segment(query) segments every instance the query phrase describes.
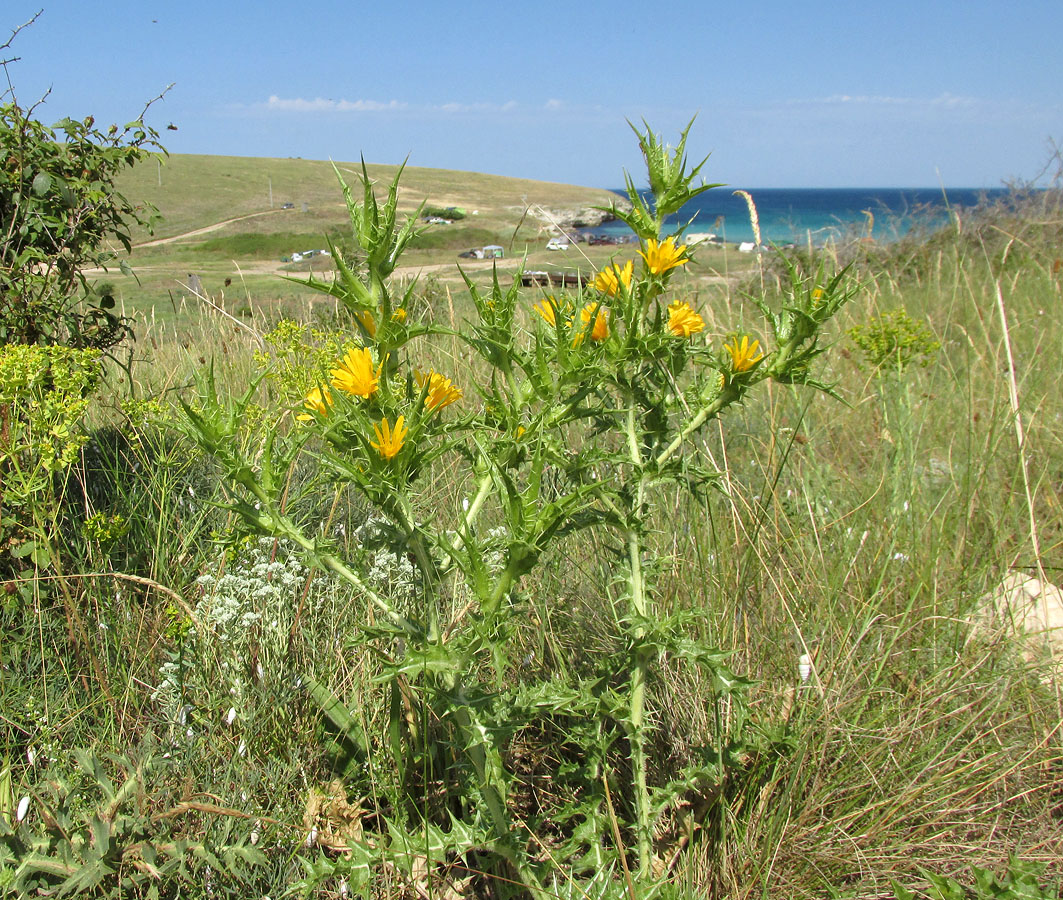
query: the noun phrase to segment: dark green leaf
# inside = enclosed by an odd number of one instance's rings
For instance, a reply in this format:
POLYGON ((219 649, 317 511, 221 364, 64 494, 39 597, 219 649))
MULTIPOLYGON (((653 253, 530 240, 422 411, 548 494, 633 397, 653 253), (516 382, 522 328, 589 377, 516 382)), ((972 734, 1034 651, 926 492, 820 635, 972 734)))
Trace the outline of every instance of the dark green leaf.
POLYGON ((46 173, 40 172, 34 179, 32 183, 32 190, 38 197, 42 197, 47 194, 52 184, 52 177, 46 173))

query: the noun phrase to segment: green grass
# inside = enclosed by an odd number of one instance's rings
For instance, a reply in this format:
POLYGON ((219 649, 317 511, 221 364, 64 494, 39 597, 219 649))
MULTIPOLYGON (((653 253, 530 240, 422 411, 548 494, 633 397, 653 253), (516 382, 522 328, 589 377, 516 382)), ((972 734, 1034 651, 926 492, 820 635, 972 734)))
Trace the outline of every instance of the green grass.
MULTIPOLYGON (((693 507, 663 493, 653 499, 671 526, 652 540, 670 604, 702 615, 709 641, 734 653, 731 668, 756 680, 745 747, 714 791, 691 789, 681 815, 665 820, 657 848, 682 897, 890 898, 893 881, 926 894, 929 870, 972 884, 972 865, 1005 871, 1010 853, 1046 865, 1045 883, 1063 878, 1063 745, 1059 681, 1042 661, 1029 661, 1009 636, 973 633, 969 621, 981 598, 1012 571, 1058 575, 1063 562, 1063 412, 1056 362, 1063 357, 1058 211, 1028 207, 1021 216, 987 212, 982 226, 852 255, 860 292, 836 326, 819 369, 842 403, 779 385, 744 406, 701 445, 702 462, 721 471, 720 490, 693 507), (941 342, 927 366, 875 372, 845 332, 901 307, 941 342), (807 683, 797 677, 802 653, 813 659, 807 683)), ((185 838, 219 847, 245 845, 257 826, 265 863, 226 860, 232 892, 277 896, 311 865, 343 865, 346 855, 304 849, 308 790, 329 783, 328 725, 293 680, 309 674, 344 700, 378 753, 386 752, 389 722, 406 697, 381 691, 378 659, 352 652, 345 638, 367 624, 360 601, 322 579, 302 581, 279 603, 261 591, 251 600, 276 616, 237 637, 179 634, 185 612, 205 598, 196 577, 238 569, 252 552, 217 507, 223 475, 165 426, 196 372, 210 362, 221 386, 239 394, 251 379, 261 338, 283 310, 322 325, 326 311, 272 276, 253 276, 223 289, 226 314, 176 296, 169 316, 142 317, 130 381, 116 370, 91 422, 94 438, 83 464, 88 493, 69 482, 60 496, 60 570, 36 580, 24 563, 5 562, 16 589, 0 598, 0 768, 11 765, 9 796, 0 795, 0 816, 23 794, 34 798, 29 827, 39 832, 51 782, 67 786, 80 815, 97 808, 95 780, 70 762, 72 746, 156 760, 130 807, 156 842, 185 838), (192 719, 182 725, 177 696, 156 697, 161 668, 192 647, 182 690, 192 719), (92 513, 121 518, 126 530, 108 540, 88 539, 82 523, 92 513), (161 402, 140 425, 128 397, 161 402)), ((511 637, 532 672, 562 677, 593 670, 596 655, 615 651, 613 548, 593 533, 561 544, 526 593, 527 617, 511 637)), ((659 723, 652 778, 661 784, 720 734, 736 734, 743 724, 684 668, 666 666, 652 711, 659 723)), ((708 320, 704 338, 718 345, 735 321, 757 322, 747 295, 776 292, 775 271, 716 283, 731 257, 705 250, 684 288, 708 320)), ((513 803, 528 811, 565 809, 570 750, 531 728, 515 737, 513 803)), ((316 523, 356 559, 364 510, 344 494, 296 499, 302 475, 292 471, 293 513, 316 523)), ((235 271, 201 247, 167 247, 148 259, 173 271, 195 258, 211 295, 235 271)), ((451 283, 423 280, 427 314, 444 323, 471 318, 467 297, 451 283)), ((469 490, 448 470, 424 473, 424 509, 445 516, 469 490)), ((464 347, 456 340, 435 345, 436 363, 467 389, 465 403, 479 403, 464 347)), ((435 882, 391 870, 377 873, 376 896, 444 889, 441 865, 435 882)), ((387 785, 364 786, 352 775, 367 834, 391 811, 387 785)), ((198 863, 181 896, 208 896, 206 866, 198 863)), ((475 208, 454 186, 435 202, 475 208)), ((141 271, 146 294, 173 289, 141 271)), ((217 254, 253 238, 223 235, 217 254)), ((539 260, 579 265, 576 255, 543 254, 539 260)), ((339 874, 314 896, 338 896, 339 874)), ((265 409, 278 400, 268 382, 260 394, 265 409)), ((273 191, 280 198, 285 167, 277 165, 273 191)))
MULTIPOLYGON (((163 217, 154 236, 170 237, 241 216, 257 215, 242 227, 266 231, 325 232, 330 226, 347 225, 346 214, 332 162, 296 159, 175 155, 141 164, 121 179, 118 187, 131 198, 156 205, 163 217), (295 207, 286 211, 280 207, 289 202, 295 207)), ((550 207, 607 204, 616 196, 606 190, 481 174, 422 168, 411 165, 405 169, 400 190, 401 209, 411 212, 427 199, 434 206, 460 206, 476 217, 490 222, 513 219, 512 211, 535 205, 550 207)), ((384 189, 397 173, 397 166, 368 165, 369 176, 384 189)), ((348 184, 356 187, 361 169, 359 163, 339 162, 334 164, 348 184)))
MULTIPOLYGON (((333 165, 329 161, 179 155, 146 162, 123 176, 119 186, 130 198, 155 205, 162 217, 153 235, 135 234, 136 247, 128 259, 133 277, 113 271, 101 276, 116 285, 119 300, 128 315, 177 324, 173 309, 194 298, 187 289, 189 273, 196 273, 213 301, 223 306, 235 295, 239 305, 307 305, 315 294, 280 280, 283 274, 306 274, 310 265, 284 266, 280 260, 299 250, 324 248, 326 234, 343 245, 350 243, 350 226, 333 165)), ((437 207, 460 206, 469 214, 450 226, 427 226, 407 255, 405 277, 414 277, 419 266, 433 266, 433 276, 458 289, 462 284, 457 253, 495 242, 508 248, 502 270, 511 272, 526 254, 532 267, 588 270, 607 261, 609 248, 589 248, 590 263, 574 249, 561 256, 545 252, 546 233, 530 209, 608 205, 616 195, 600 189, 409 166, 404 170, 399 209, 412 214, 425 199, 437 207)), ((369 165, 369 175, 383 190, 393 179, 398 167, 369 165)), ((360 165, 352 163, 335 164, 349 184, 357 188, 360 165)), ((489 270, 475 277, 490 277, 489 270)))

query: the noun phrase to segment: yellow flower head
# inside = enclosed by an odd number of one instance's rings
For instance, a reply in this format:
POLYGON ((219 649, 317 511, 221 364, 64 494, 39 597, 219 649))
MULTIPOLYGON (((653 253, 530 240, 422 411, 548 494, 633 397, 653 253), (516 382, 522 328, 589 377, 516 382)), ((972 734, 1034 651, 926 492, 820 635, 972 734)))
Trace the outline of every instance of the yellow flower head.
POLYGON ((592 340, 599 343, 609 336, 608 318, 606 309, 599 304, 591 303, 584 306, 580 314, 580 327, 573 340, 573 346, 577 346, 581 343, 589 331, 592 340))
POLYGON ((394 309, 391 319, 401 324, 405 322, 407 318, 407 313, 405 309, 401 307, 394 309))
POLYGON ((378 365, 374 371, 372 356, 368 348, 356 348, 348 351, 335 369, 330 371, 333 386, 348 393, 368 399, 377 389, 382 366, 378 365))
POLYGON ((452 384, 451 380, 440 373, 433 371, 425 374, 416 371, 415 375, 418 385, 423 389, 428 385, 425 401, 425 407, 430 411, 435 411, 443 408, 460 399, 464 395, 461 390, 452 384))
POLYGON ((389 460, 398 454, 402 447, 408 431, 404 424, 404 416, 400 415, 397 419, 393 431, 387 418, 383 418, 379 424, 374 426, 376 440, 369 443, 385 460, 389 460))
POLYGON ((669 314, 668 327, 671 333, 678 337, 685 338, 702 331, 705 324, 703 319, 687 302, 675 301, 669 305, 668 310, 669 314))
POLYGON ((623 267, 615 263, 598 272, 591 284, 594 288, 613 297, 619 293, 621 286, 630 287, 633 274, 633 263, 630 259, 623 267))
POLYGON ((367 310, 363 310, 354 314, 370 338, 375 338, 376 332, 376 323, 372 313, 367 310))
POLYGON ((733 372, 740 373, 749 370, 765 356, 759 349, 759 340, 753 340, 751 345, 748 336, 742 336, 740 344, 737 335, 732 339, 734 344, 725 344, 724 348, 731 354, 733 372))
POLYGON ((534 310, 546 323, 552 327, 556 327, 557 320, 558 302, 553 296, 548 296, 532 306, 534 310))
MULTIPOLYGON (((326 416, 332 404, 332 397, 330 392, 327 387, 319 387, 311 390, 306 396, 304 402, 304 407, 315 412, 321 416, 326 416)), ((297 420, 305 422, 312 421, 314 417, 308 413, 301 413, 296 416, 297 420)))
POLYGON ((647 270, 652 274, 658 275, 689 262, 689 258, 685 256, 686 245, 675 246, 675 238, 669 238, 660 243, 656 240, 651 238, 647 242, 646 252, 639 251, 645 262, 647 270))

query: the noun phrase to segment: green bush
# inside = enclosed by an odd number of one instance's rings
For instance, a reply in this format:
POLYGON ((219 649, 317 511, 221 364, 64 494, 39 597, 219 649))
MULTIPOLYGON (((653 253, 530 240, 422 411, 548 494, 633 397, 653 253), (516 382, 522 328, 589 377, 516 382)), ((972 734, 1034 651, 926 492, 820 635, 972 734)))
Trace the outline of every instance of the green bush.
MULTIPOLYGON (((0 348, 0 504, 0 554, 15 559, 26 557, 37 565, 47 565, 53 507, 47 500, 52 494, 53 475, 70 467, 86 439, 81 423, 100 376, 100 350, 81 350, 58 346, 46 347, 11 344, 0 348)), ((0 560, 5 569, 8 560, 0 560)))
POLYGON ((438 217, 456 221, 466 218, 466 213, 462 208, 454 207, 426 206, 423 211, 424 217, 438 217))
MULTIPOLYGON (((117 175, 146 157, 152 148, 160 149, 156 132, 146 126, 140 116, 123 127, 96 128, 92 115, 82 119, 65 118, 49 127, 34 118, 35 107, 25 108, 13 99, 0 105, 0 232, 5 236, 0 246, 0 341, 6 343, 53 344, 106 349, 122 341, 129 333, 128 324, 113 312, 114 300, 109 293, 93 292, 85 271, 105 266, 116 259, 108 244, 114 240, 128 251, 132 226, 151 226, 154 208, 131 200, 115 188, 117 175)), ((124 260, 118 267, 128 270, 124 260)))
POLYGON ((866 364, 877 373, 892 371, 900 372, 913 362, 925 368, 942 345, 933 335, 926 323, 912 318, 905 309, 899 308, 875 316, 866 323, 848 329, 847 334, 862 353, 866 364))

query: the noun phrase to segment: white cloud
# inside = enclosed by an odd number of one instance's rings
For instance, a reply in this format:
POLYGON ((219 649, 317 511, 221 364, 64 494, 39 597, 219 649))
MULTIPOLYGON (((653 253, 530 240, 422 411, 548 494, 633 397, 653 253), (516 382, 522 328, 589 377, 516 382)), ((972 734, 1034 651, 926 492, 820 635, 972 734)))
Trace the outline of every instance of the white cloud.
POLYGON ((411 112, 456 114, 461 113, 503 113, 515 110, 518 106, 517 101, 511 100, 501 104, 489 102, 451 102, 435 105, 412 105, 403 101, 393 100, 386 102, 364 99, 357 100, 314 98, 284 98, 272 94, 264 104, 256 104, 257 108, 273 112, 313 113, 377 112, 411 111, 411 112))
POLYGON ((875 106, 903 106, 936 108, 945 107, 952 108, 973 106, 978 102, 975 98, 955 95, 946 92, 936 97, 926 98, 882 95, 858 95, 838 94, 811 100, 797 100, 792 102, 798 104, 807 103, 821 105, 875 106))
POLYGON ((303 98, 282 98, 272 94, 265 105, 268 110, 284 112, 372 112, 401 110, 407 108, 407 104, 394 100, 387 102, 360 99, 355 101, 318 98, 311 100, 303 98))
POLYGON ((425 107, 426 110, 450 113, 465 113, 469 112, 482 113, 495 113, 508 112, 518 108, 516 101, 511 100, 501 104, 490 102, 474 102, 470 103, 450 102, 442 105, 425 107))

